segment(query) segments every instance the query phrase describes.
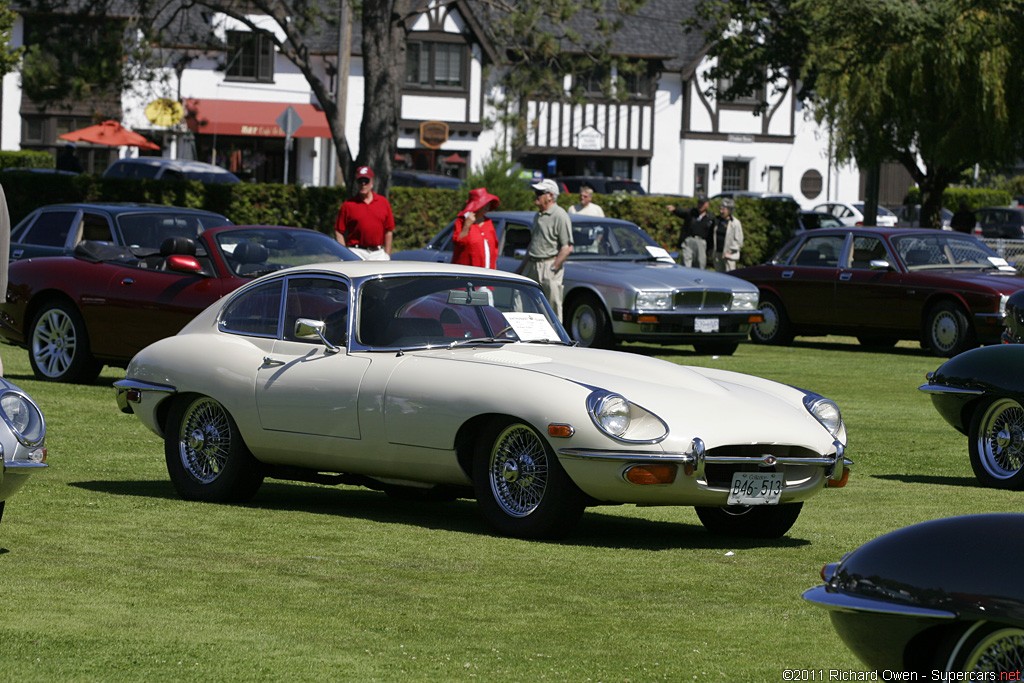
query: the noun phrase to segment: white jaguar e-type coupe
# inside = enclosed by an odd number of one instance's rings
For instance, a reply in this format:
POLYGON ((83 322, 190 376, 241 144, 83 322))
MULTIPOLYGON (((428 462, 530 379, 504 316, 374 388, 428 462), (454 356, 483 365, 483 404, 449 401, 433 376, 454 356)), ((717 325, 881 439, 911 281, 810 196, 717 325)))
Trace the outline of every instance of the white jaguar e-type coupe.
POLYGON ((844 486, 851 463, 845 458, 846 432, 837 404, 814 393, 759 378, 715 369, 687 367, 623 352, 575 348, 535 282, 513 274, 469 267, 409 262, 348 262, 295 267, 257 279, 208 308, 175 336, 154 343, 137 354, 116 386, 118 405, 164 439, 166 463, 174 487, 186 499, 239 502, 253 497, 265 477, 328 483, 360 484, 394 493, 476 497, 484 517, 501 533, 532 539, 567 533, 587 506, 607 504, 693 505, 703 524, 713 532, 775 538, 789 531, 805 500, 823 488, 844 486))

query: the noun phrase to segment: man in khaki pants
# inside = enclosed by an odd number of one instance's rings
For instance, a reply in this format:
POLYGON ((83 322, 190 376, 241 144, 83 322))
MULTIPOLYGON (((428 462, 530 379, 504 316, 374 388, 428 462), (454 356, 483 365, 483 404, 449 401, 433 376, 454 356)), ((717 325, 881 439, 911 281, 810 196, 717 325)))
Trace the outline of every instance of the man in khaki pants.
POLYGON ((535 192, 535 204, 539 207, 531 231, 531 239, 527 255, 519 270, 524 275, 538 282, 552 307, 558 319, 562 321, 563 279, 564 274, 563 266, 566 259, 573 250, 573 238, 571 222, 566 211, 557 205, 556 200, 559 191, 556 183, 549 178, 532 185, 535 192))

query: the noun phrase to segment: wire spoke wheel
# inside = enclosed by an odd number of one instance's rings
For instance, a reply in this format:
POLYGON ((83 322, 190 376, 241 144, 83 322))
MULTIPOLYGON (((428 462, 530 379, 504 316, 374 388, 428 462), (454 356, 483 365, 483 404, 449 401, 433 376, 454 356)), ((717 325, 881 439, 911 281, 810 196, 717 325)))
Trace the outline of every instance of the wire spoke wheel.
POLYGON ((1024 669, 1024 630, 1008 627, 996 630, 988 634, 981 640, 967 656, 964 667, 966 671, 987 672, 1019 672, 1024 669))
POLYGON ((1017 488, 1024 485, 1024 409, 1018 401, 1008 398, 1001 398, 993 401, 977 415, 971 434, 970 455, 975 474, 984 483, 1005 488, 1017 488))
POLYGON ((499 507, 510 516, 520 518, 531 514, 542 502, 549 480, 549 467, 547 455, 544 445, 533 431, 524 425, 516 424, 505 429, 496 440, 490 457, 489 476, 491 490, 499 507))
POLYGON ((188 409, 183 416, 178 436, 178 446, 181 462, 186 471, 202 484, 212 483, 222 473, 231 453, 231 440, 232 434, 227 414, 217 402, 207 398, 196 401, 188 409))

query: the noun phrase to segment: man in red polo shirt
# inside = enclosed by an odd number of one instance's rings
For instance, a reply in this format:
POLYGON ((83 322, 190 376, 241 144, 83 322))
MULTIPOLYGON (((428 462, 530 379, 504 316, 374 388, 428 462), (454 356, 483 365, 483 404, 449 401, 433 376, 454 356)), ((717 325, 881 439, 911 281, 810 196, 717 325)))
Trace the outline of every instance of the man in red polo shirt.
POLYGON ((374 171, 367 166, 359 166, 356 171, 356 183, 357 193, 343 202, 338 213, 335 226, 337 240, 365 260, 390 260, 395 222, 391 206, 387 198, 373 192, 374 171))

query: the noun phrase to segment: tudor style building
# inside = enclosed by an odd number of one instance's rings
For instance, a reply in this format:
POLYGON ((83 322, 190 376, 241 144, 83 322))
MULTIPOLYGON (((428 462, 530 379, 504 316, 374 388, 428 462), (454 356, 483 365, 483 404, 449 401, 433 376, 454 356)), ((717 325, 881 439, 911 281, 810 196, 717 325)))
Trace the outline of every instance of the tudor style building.
MULTIPOLYGON (((525 167, 549 175, 608 175, 635 178, 651 193, 691 195, 747 190, 792 194, 805 207, 828 200, 856 201, 862 194, 859 172, 850 165, 838 166, 831 160, 829 135, 795 99, 791 90, 770 95, 766 112, 756 115, 753 102, 721 102, 708 95, 710 60, 698 33, 686 33, 681 22, 692 13, 693 0, 648 0, 636 15, 628 17, 609 48, 617 58, 641 67, 614 101, 588 85, 588 74, 565 74, 566 89, 580 85, 591 93, 583 104, 529 98, 519 103, 506 103, 502 89, 501 46, 494 45, 472 2, 428 0, 410 26, 395 166, 463 177, 473 165, 483 163, 495 149, 505 150, 525 167), (500 126, 495 103, 516 107, 527 119, 527 136, 520 148, 511 149, 512 136, 500 126)), ((327 125, 302 74, 275 50, 271 34, 282 30, 267 17, 254 17, 259 32, 222 14, 201 15, 223 49, 206 50, 180 45, 162 46, 168 66, 162 80, 127 89, 120 99, 121 121, 161 145, 160 155, 179 158, 196 158, 227 167, 243 177, 266 182, 290 181, 318 185, 337 183, 337 167, 327 125), (159 99, 182 103, 182 120, 147 118, 147 107, 159 99)), ((4 77, 0 115, 0 147, 60 150, 59 133, 93 123, 83 110, 43 110, 23 96, 18 73, 4 77)), ((364 102, 359 32, 353 38, 347 88, 346 127, 354 154, 364 102)), ((133 147, 118 151, 81 145, 77 151, 92 172, 101 172, 112 156, 137 153, 133 147)), ((324 36, 316 52, 323 55, 324 79, 329 80, 336 62, 338 36, 324 36)), ((23 41, 39 17, 23 16, 14 29, 15 42, 23 41)))

